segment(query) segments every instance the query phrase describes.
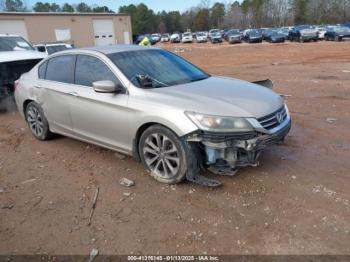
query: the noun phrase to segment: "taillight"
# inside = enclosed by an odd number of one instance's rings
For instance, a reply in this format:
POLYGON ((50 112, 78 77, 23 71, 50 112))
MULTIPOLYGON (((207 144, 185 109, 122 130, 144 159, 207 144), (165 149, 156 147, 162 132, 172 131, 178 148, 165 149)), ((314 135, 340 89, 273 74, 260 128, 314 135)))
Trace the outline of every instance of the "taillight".
POLYGON ((16 80, 14 83, 14 93, 16 90, 19 86, 19 80, 16 80))

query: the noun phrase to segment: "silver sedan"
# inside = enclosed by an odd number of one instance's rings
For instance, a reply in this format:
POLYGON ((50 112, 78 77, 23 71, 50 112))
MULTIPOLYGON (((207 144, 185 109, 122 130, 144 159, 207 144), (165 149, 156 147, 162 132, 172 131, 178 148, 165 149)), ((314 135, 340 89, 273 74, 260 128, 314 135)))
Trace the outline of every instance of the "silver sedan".
POLYGON ((259 156, 265 148, 283 141, 290 129, 291 121, 287 107, 281 97, 269 89, 262 86, 231 78, 211 76, 175 54, 162 49, 120 45, 69 50, 52 55, 42 61, 29 72, 23 75, 16 84, 15 98, 19 111, 25 119, 32 133, 37 139, 46 140, 56 133, 94 144, 130 155, 141 161, 152 176, 159 181, 170 184, 177 183, 186 178, 191 181, 210 186, 217 186, 221 183, 201 175, 203 170, 208 170, 215 174, 224 175, 232 175, 241 167, 257 165, 259 156))

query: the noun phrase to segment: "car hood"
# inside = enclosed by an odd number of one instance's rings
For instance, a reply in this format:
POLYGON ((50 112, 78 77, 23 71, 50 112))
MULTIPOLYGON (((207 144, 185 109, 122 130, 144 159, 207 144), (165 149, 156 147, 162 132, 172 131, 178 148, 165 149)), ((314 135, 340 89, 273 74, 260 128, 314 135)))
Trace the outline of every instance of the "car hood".
POLYGON ((146 90, 149 97, 150 101, 181 109, 181 110, 213 115, 241 117, 252 117, 259 118, 267 115, 279 109, 284 103, 282 98, 270 89, 244 81, 230 78, 218 77, 210 77, 210 78, 200 81, 163 88, 152 89, 146 90))
POLYGON ((43 53, 35 51, 7 51, 3 52, 0 52, 0 63, 3 62, 9 62, 20 61, 36 59, 42 59, 46 57, 47 55, 43 53))

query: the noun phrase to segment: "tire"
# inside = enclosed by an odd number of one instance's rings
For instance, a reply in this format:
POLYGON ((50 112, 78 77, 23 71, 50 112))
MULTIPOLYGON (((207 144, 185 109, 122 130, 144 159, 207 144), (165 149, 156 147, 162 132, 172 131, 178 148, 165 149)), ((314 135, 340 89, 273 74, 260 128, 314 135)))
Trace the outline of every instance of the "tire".
POLYGON ((35 138, 42 141, 47 140, 51 138, 53 134, 50 131, 48 122, 40 105, 35 102, 30 102, 27 106, 25 112, 25 118, 32 133, 35 138))
POLYGON ((175 184, 180 182, 185 178, 187 170, 187 159, 184 146, 175 133, 163 126, 159 125, 153 125, 144 131, 140 137, 139 148, 139 155, 144 166, 150 173, 153 178, 160 182, 168 184, 175 184))

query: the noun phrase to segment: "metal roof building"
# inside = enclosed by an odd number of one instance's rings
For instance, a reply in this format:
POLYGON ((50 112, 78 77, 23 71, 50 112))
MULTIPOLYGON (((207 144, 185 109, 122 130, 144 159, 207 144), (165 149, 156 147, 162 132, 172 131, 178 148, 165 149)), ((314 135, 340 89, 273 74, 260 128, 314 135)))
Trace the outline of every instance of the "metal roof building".
POLYGON ((97 46, 115 44, 132 44, 132 38, 131 18, 129 14, 106 13, 52 13, 10 12, 0 13, 0 34, 15 34, 21 36, 35 44, 46 42, 64 42, 72 44, 76 47, 97 46))

